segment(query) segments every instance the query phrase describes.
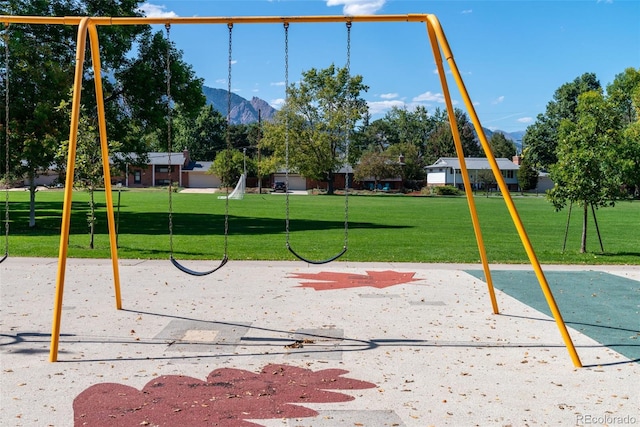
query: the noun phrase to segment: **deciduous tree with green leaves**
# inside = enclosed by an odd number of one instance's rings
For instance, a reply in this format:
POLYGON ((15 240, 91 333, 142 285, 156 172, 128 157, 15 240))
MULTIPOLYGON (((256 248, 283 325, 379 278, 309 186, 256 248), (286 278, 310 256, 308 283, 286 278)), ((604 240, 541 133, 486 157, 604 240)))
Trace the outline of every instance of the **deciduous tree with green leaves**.
POLYGON ((182 114, 182 108, 177 108, 175 119, 173 122, 174 136, 174 141, 173 146, 175 150, 188 150, 191 158, 203 161, 212 161, 216 158, 216 153, 226 148, 226 119, 210 105, 201 108, 200 112, 196 118, 191 117, 191 114, 182 114))
POLYGON ((373 178, 374 184, 374 189, 378 189, 378 183, 385 178, 398 177, 401 173, 401 167, 396 156, 395 159, 389 151, 383 152, 371 151, 363 154, 358 164, 354 169, 354 179, 360 181, 373 178))
MULTIPOLYGON (((10 58, 8 65, 10 74, 11 165, 13 176, 26 177, 31 183, 30 227, 35 227, 35 179, 41 171, 50 168, 62 141, 68 139, 69 123, 67 114, 56 107, 68 99, 74 76, 77 27, 61 25, 12 24, 3 32, 2 42, 9 44, 10 58)), ((111 78, 103 78, 108 137, 120 142, 124 154, 113 156, 114 168, 124 170, 124 165, 132 160, 125 153, 137 153, 140 160, 146 152, 162 147, 160 151, 166 150, 166 61, 167 43, 161 32, 152 35, 149 25, 100 27, 100 49, 102 72, 111 78), (137 52, 132 51, 133 46, 138 48, 137 52)), ((102 0, 76 0, 38 1, 9 0, 0 4, 0 13, 9 15, 62 16, 139 16, 138 6, 140 2, 135 0, 110 1, 102 0)), ((183 106, 186 112, 196 114, 204 103, 201 80, 195 79, 191 68, 181 60, 181 53, 171 46, 172 89, 175 103, 183 106)), ((94 75, 90 72, 92 57, 86 54, 82 96, 82 103, 89 115, 95 118, 94 75)), ((65 165, 58 163, 57 167, 63 174, 65 165)), ((4 104, 0 111, 4 118, 4 104)))
POLYGON ((287 90, 287 101, 283 107, 276 115, 274 122, 265 124, 264 135, 261 144, 276 156, 280 167, 284 167, 287 154, 285 150, 285 139, 288 139, 289 147, 288 154, 289 168, 308 178, 320 180, 328 183, 328 194, 334 194, 334 174, 347 163, 346 149, 356 125, 363 117, 368 110, 366 102, 360 95, 369 88, 363 82, 362 76, 349 74, 348 68, 339 68, 332 64, 324 69, 313 69, 303 72, 300 83, 291 85, 287 90))
POLYGON ((208 172, 221 178, 221 185, 224 187, 234 187, 240 177, 244 172, 245 161, 246 163, 247 173, 255 173, 256 167, 255 162, 250 157, 246 157, 242 151, 235 149, 226 149, 219 152, 216 157, 208 172))
POLYGON ((580 253, 587 252, 587 221, 589 208, 595 208, 614 205, 616 200, 622 197, 623 169, 623 161, 619 155, 619 151, 622 145, 620 117, 613 104, 603 97, 601 91, 590 91, 579 95, 574 120, 566 119, 561 121, 558 134, 557 161, 551 168, 551 177, 555 183, 555 187, 546 194, 556 210, 561 210, 568 204, 576 204, 582 207, 583 213, 580 253))
POLYGON ((578 97, 583 93, 594 90, 601 90, 601 86, 594 73, 585 73, 571 82, 564 84, 556 90, 553 96, 553 100, 548 103, 544 114, 539 114, 535 123, 528 127, 523 138, 523 143, 527 148, 527 156, 536 168, 546 170, 558 160, 556 149, 557 148, 559 127, 562 120, 575 120, 578 97))

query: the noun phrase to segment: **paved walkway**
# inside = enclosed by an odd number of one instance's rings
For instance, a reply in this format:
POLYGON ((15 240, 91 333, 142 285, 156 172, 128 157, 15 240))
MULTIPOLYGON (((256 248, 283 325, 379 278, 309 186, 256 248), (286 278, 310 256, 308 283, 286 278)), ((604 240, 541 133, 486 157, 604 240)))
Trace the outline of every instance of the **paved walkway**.
MULTIPOLYGON (((554 322, 532 302, 501 285, 506 273, 531 269, 526 266, 495 266, 497 294, 501 315, 492 315, 490 302, 478 265, 367 263, 336 262, 319 267, 297 262, 229 262, 223 269, 207 277, 184 276, 167 261, 120 260, 123 310, 115 310, 110 260, 68 260, 58 363, 48 362, 57 259, 10 258, 0 265, 1 298, 0 333, 0 425, 5 426, 374 426, 640 425, 640 364, 619 349, 638 349, 640 342, 638 315, 640 268, 548 266, 545 271, 570 275, 585 270, 625 279, 631 294, 613 297, 633 301, 625 306, 632 326, 616 327, 618 306, 613 305, 596 320, 605 337, 590 338, 578 323, 567 325, 585 368, 575 369, 554 322), (605 333, 624 329, 610 341, 605 333)), ((603 306, 601 298, 577 299, 585 312, 603 306)), ((189 267, 206 269, 210 263, 192 262, 189 267)), ((521 286, 530 289, 532 285, 524 280, 521 286)), ((566 285, 561 293, 572 292, 566 285)))

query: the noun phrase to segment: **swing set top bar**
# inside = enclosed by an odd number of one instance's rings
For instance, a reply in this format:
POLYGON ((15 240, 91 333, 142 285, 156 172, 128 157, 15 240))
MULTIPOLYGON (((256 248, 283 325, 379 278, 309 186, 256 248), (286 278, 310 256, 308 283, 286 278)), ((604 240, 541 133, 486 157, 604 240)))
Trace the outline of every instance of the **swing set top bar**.
POLYGON ((79 25, 82 19, 89 18, 92 24, 108 26, 113 25, 169 24, 250 24, 261 23, 265 24, 274 23, 312 23, 367 22, 424 22, 435 15, 423 14, 405 14, 403 15, 373 15, 351 16, 326 15, 322 16, 292 16, 288 17, 276 16, 201 17, 176 17, 172 18, 162 17, 93 17, 73 16, 57 17, 0 15, 0 22, 7 24, 13 23, 32 24, 44 24, 79 25))

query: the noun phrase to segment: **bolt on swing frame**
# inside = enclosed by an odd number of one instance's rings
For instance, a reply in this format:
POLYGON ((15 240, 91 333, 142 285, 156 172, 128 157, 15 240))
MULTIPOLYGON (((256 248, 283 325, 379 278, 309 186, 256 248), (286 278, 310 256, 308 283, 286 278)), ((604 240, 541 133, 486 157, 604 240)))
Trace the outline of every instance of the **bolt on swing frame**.
POLYGON ((259 24, 367 22, 425 22, 445 99, 448 116, 460 167, 469 208, 494 314, 499 312, 472 191, 445 73, 442 58, 443 53, 452 73, 478 136, 512 219, 558 328, 575 367, 583 367, 540 264, 488 142, 458 69, 444 32, 436 16, 432 14, 407 14, 403 15, 338 16, 303 16, 281 17, 256 16, 236 17, 190 17, 168 18, 133 17, 72 17, 0 16, 0 21, 5 23, 78 25, 76 64, 74 82, 67 169, 64 200, 50 351, 49 362, 57 361, 63 294, 69 235, 73 180, 75 163, 82 82, 87 33, 89 37, 94 70, 96 102, 98 107, 99 130, 105 183, 105 188, 116 303, 117 310, 122 308, 121 299, 113 205, 112 201, 105 117, 101 75, 97 26, 156 24, 259 24))

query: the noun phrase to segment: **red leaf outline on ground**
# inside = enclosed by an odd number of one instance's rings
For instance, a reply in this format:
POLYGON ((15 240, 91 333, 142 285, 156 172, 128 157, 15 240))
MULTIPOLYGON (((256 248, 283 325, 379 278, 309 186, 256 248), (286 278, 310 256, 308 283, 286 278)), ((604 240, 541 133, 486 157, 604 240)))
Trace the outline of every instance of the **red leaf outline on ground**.
POLYGON ((263 367, 260 373, 230 368, 217 369, 211 372, 205 381, 186 376, 175 375, 158 377, 147 383, 142 390, 116 383, 102 383, 91 386, 78 395, 73 402, 75 426, 111 427, 140 426, 159 426, 166 427, 183 426, 256 427, 261 425, 246 420, 309 417, 317 416, 318 412, 303 405, 309 403, 344 402, 354 400, 353 396, 329 390, 350 390, 376 388, 375 384, 342 376, 349 372, 341 369, 327 369, 318 371, 281 364, 270 364, 263 367))
POLYGON ((408 272, 404 273, 387 270, 385 271, 366 271, 367 275, 348 273, 331 272, 309 273, 294 273, 289 277, 293 278, 314 280, 316 282, 301 282, 300 287, 307 288, 312 288, 317 291, 328 290, 343 289, 359 287, 372 287, 380 289, 400 284, 408 283, 421 280, 414 278, 415 272, 408 272))

